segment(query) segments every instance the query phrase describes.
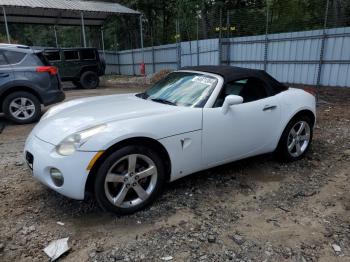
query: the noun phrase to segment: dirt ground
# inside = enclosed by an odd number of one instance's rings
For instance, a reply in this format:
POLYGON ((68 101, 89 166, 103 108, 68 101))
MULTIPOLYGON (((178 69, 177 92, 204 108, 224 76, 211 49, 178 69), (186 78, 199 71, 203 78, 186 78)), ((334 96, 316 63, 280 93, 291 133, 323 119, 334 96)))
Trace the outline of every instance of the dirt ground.
MULTIPOLYGON (((222 166, 186 177, 167 186, 164 193, 152 206, 141 212, 125 217, 117 217, 101 212, 93 199, 78 201, 68 199, 48 189, 33 179, 22 159, 23 142, 34 125, 17 126, 7 122, 0 114, 0 125, 5 124, 0 137, 0 261, 49 261, 42 249, 52 240, 69 237, 70 251, 60 261, 301 261, 350 261, 350 90, 338 89, 325 89, 320 94, 321 102, 318 108, 318 119, 312 149, 304 160, 288 164, 280 164, 269 154, 222 166), (59 226, 58 221, 65 223, 59 226)), ((67 91, 67 99, 85 96, 120 93, 138 90, 139 89, 120 88, 102 88, 90 91, 74 90, 67 91)))

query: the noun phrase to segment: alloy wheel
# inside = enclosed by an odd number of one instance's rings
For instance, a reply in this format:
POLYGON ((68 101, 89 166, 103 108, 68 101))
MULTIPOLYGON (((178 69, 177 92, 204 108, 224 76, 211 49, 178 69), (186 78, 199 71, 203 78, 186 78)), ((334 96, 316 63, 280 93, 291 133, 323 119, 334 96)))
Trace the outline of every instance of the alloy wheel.
POLYGON ((35 113, 35 105, 33 101, 25 97, 19 97, 12 100, 9 106, 9 110, 12 116, 17 119, 24 120, 30 119, 35 113))
POLYGON ((104 186, 105 194, 110 203, 111 203, 115 206, 125 208, 133 207, 142 203, 150 196, 156 187, 158 172, 155 164, 152 159, 142 154, 130 154, 120 159, 109 169, 105 179, 104 186))
POLYGON ((289 133, 287 141, 287 145, 289 154, 293 157, 298 157, 302 155, 306 150, 310 142, 310 137, 311 133, 309 124, 305 121, 298 121, 292 128, 289 133))

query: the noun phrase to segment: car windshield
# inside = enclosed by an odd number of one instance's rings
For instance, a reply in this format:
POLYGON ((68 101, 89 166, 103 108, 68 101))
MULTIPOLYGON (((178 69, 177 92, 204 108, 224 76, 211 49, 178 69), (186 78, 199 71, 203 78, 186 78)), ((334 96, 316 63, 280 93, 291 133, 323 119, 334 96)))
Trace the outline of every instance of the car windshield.
POLYGON ((215 87, 217 83, 217 78, 204 74, 199 73, 183 72, 175 72, 168 75, 168 76, 158 82, 149 89, 144 93, 138 95, 139 97, 161 103, 179 106, 194 107, 203 107, 207 101, 215 87))

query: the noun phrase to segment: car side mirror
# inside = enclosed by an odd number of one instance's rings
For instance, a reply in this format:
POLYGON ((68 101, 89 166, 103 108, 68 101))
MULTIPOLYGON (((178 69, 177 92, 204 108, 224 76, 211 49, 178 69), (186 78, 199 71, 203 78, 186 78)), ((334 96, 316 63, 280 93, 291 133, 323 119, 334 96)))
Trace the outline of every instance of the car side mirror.
POLYGON ((236 95, 227 95, 225 99, 223 104, 222 109, 223 114, 226 114, 231 106, 244 103, 243 102, 243 97, 236 95))

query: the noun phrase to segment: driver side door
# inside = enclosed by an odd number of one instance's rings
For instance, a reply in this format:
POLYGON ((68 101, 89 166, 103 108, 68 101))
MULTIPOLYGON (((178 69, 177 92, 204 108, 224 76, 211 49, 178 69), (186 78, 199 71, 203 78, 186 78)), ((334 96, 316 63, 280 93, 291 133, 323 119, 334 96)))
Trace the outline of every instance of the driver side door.
POLYGON ((203 115, 202 148, 202 157, 204 162, 208 167, 217 165, 259 154, 269 152, 276 139, 277 131, 276 126, 280 118, 280 106, 277 96, 269 96, 263 83, 256 80, 244 79, 226 85, 219 96, 216 103, 213 108, 203 108, 203 115), (231 106, 225 115, 222 110, 222 104, 226 96, 234 94, 242 96, 244 101, 240 104, 231 106), (243 91, 249 88, 249 91, 243 91))

